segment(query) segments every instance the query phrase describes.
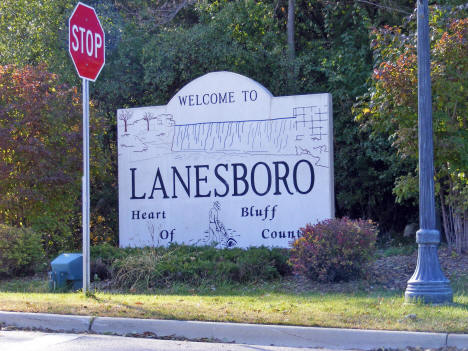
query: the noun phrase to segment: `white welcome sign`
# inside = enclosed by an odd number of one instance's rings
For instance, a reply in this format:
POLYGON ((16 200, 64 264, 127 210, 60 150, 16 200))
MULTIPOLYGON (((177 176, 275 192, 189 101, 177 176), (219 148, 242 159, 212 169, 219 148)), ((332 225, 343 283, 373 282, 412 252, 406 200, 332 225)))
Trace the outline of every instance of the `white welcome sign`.
POLYGON ((215 244, 219 247, 277 246, 286 247, 300 236, 299 228, 334 216, 332 125, 332 106, 330 94, 319 94, 279 97, 273 97, 266 88, 249 78, 231 72, 213 72, 205 75, 189 83, 176 94, 167 105, 118 110, 119 214, 120 247, 137 247, 180 243, 198 245, 215 244))

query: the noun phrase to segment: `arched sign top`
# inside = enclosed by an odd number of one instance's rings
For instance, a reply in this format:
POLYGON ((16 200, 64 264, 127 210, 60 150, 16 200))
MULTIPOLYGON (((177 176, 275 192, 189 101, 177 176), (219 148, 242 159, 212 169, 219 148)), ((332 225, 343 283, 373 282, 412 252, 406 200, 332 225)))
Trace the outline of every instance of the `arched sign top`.
POLYGON ((167 112, 173 115, 178 124, 193 123, 207 123, 217 121, 221 118, 226 121, 244 121, 252 119, 252 115, 259 119, 269 119, 271 103, 273 96, 263 85, 249 78, 239 74, 225 71, 209 73, 192 81, 182 88, 170 101, 167 106, 167 112))

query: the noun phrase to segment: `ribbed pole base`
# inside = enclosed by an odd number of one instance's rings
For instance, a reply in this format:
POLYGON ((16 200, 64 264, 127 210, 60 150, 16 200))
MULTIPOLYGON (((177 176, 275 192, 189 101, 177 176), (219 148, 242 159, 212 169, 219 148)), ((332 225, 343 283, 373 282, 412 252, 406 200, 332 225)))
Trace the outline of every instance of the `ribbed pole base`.
POLYGON ((447 304, 453 302, 453 293, 448 280, 444 275, 440 267, 437 251, 440 235, 437 230, 421 229, 417 233, 418 253, 417 265, 414 273, 408 282, 407 288, 405 294, 405 298, 406 302, 415 302, 420 301, 429 304, 447 304))

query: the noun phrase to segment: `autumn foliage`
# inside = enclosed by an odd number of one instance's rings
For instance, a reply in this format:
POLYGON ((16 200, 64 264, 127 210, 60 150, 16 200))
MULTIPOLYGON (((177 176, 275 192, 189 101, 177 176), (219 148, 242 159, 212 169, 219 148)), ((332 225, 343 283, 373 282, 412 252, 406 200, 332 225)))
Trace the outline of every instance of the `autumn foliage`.
POLYGON ((80 98, 76 89, 59 84, 57 76, 48 72, 44 66, 28 66, 20 68, 13 65, 0 66, 0 195, 0 222, 16 226, 33 226, 46 232, 44 240, 47 246, 60 246, 71 239, 71 223, 76 220, 75 204, 79 204, 81 160, 80 98))
POLYGON ((347 218, 325 220, 314 225, 308 225, 301 229, 302 237, 293 242, 290 261, 294 272, 316 281, 325 282, 346 281, 362 277, 366 273, 367 265, 373 256, 377 237, 377 228, 371 221, 359 220, 352 220, 347 218))
MULTIPOLYGON (((459 252, 468 251, 468 57, 468 20, 460 7, 450 10, 442 7, 432 7, 430 20, 431 36, 431 69, 433 112, 435 184, 440 207, 444 234, 449 247, 455 249, 459 252)), ((376 132, 387 134, 401 158, 417 161, 418 153, 417 65, 416 38, 415 28, 410 27, 416 22, 414 17, 405 27, 386 27, 374 31, 373 47, 376 64, 369 92, 357 118, 363 126, 368 126, 376 132)), ((418 193, 417 168, 414 171, 397 179, 394 191, 400 200, 414 196, 418 193)))

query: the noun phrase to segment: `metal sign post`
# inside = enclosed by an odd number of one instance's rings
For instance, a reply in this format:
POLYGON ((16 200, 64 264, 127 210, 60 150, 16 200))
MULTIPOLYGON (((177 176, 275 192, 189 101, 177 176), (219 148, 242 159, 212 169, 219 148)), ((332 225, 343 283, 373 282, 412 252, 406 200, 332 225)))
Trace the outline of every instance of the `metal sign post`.
POLYGON ((90 255, 89 251, 90 245, 90 188, 89 165, 89 80, 84 78, 82 80, 82 86, 83 96, 82 94, 83 104, 83 172, 84 174, 82 180, 82 219, 83 245, 83 292, 85 295, 89 291, 90 281, 90 255))
POLYGON ((82 214, 83 248, 83 293, 88 294, 90 283, 90 187, 89 160, 89 80, 95 82, 105 63, 105 34, 95 11, 94 8, 79 2, 73 12, 69 19, 69 52, 78 74, 82 78, 83 106, 83 167, 82 190, 82 214))

